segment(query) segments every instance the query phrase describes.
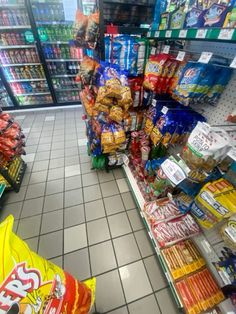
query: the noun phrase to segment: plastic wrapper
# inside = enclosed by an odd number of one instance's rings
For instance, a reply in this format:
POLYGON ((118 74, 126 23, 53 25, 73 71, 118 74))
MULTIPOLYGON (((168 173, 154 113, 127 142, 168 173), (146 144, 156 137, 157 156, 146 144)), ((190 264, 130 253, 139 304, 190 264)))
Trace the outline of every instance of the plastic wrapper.
POLYGON ((91 83, 92 79, 96 72, 99 67, 99 64, 93 59, 87 56, 84 56, 83 60, 80 65, 79 77, 80 77, 82 81, 85 85, 89 85, 91 83))
POLYGON ((41 257, 29 249, 27 244, 12 232, 13 224, 14 220, 13 216, 10 216, 0 224, 1 245, 0 253, 2 262, 0 276, 1 294, 0 313, 12 313, 16 314, 27 313, 40 313, 45 314, 49 313, 88 314, 93 302, 95 287, 95 279, 82 283, 76 280, 69 274, 57 266, 41 257))
POLYGON ((122 127, 123 126, 113 124, 112 128, 113 130, 114 140, 116 145, 119 145, 125 142, 126 140, 126 138, 124 130, 122 127))
POLYGON ((80 10, 77 10, 76 15, 76 17, 74 25, 74 34, 75 40, 79 43, 83 45, 84 43, 85 34, 88 22, 88 17, 83 14, 80 10))
POLYGON ((121 123, 123 119, 123 115, 124 115, 122 108, 117 106, 112 106, 114 107, 111 107, 109 115, 109 118, 114 121, 118 123, 121 123))
POLYGON ((99 21, 99 12, 96 12, 92 14, 88 17, 88 22, 85 35, 85 40, 88 44, 89 48, 90 48, 94 49, 96 45, 97 37, 98 39, 99 21))

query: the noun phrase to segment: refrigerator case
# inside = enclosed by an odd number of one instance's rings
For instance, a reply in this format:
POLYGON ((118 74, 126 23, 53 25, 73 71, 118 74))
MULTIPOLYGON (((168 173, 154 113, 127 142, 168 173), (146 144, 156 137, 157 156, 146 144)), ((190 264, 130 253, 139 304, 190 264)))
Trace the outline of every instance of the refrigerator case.
POLYGON ((37 49, 31 29, 28 13, 25 4, 24 0, 0 0, 0 63, 1 63, 4 75, 10 87, 20 106, 46 104, 52 103, 52 99, 45 76, 43 68, 39 58, 37 49))
POLYGON ((5 86, 4 86, 2 81, 0 77, 0 107, 2 108, 13 107, 13 104, 5 88, 5 86))
POLYGON ((73 29, 74 17, 77 7, 73 9, 70 15, 67 14, 71 7, 71 1, 67 8, 66 3, 58 1, 42 2, 31 1, 33 13, 44 54, 55 92, 58 103, 76 102, 80 101, 79 93, 81 89, 80 84, 75 80, 80 66, 80 62, 83 57, 83 49, 71 46, 69 42, 73 37, 73 29), (69 15, 71 20, 66 20, 69 15), (64 9, 66 6, 66 13, 64 9))

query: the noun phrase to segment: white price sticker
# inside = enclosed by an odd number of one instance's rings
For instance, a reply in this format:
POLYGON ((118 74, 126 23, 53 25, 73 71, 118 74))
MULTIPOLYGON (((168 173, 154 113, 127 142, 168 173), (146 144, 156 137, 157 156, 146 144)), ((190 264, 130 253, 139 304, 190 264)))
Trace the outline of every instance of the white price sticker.
POLYGON ((153 99, 152 102, 152 106, 154 106, 155 108, 157 100, 155 99, 153 99))
POLYGON ((147 33, 147 37, 151 37, 151 32, 149 30, 147 33))
POLYGON ((213 54, 212 52, 202 52, 200 57, 198 61, 198 62, 205 63, 207 64, 207 62, 208 64, 213 54))
POLYGON ((187 30, 180 30, 179 34, 179 38, 186 38, 187 34, 187 30))
POLYGON ((151 54, 154 55, 156 54, 156 49, 157 48, 153 47, 151 49, 151 54))
POLYGON ((165 45, 163 49, 163 53, 168 54, 170 50, 170 46, 169 45, 165 45))
POLYGON ((225 40, 231 40, 234 32, 234 29, 222 29, 219 34, 218 39, 225 40))
POLYGON ((165 36, 166 38, 170 38, 172 34, 172 31, 171 30, 167 30, 165 36))
POLYGON ((160 31, 156 31, 155 33, 155 37, 159 37, 160 33, 160 31))
POLYGON ((168 107, 164 106, 163 107, 161 110, 162 113, 165 114, 168 112, 168 107))
POLYGON ((167 159, 161 164, 161 168, 168 179, 175 185, 177 185, 183 181, 186 177, 186 175, 181 167, 175 162, 169 159, 167 159))
POLYGON ((231 68, 236 68, 236 55, 230 65, 231 68))
POLYGON ((205 38, 207 33, 207 29, 199 29, 196 34, 196 38, 203 39, 205 38))
POLYGON ((186 53, 186 52, 183 51, 179 51, 177 56, 176 59, 176 60, 181 61, 183 61, 185 57, 186 53))

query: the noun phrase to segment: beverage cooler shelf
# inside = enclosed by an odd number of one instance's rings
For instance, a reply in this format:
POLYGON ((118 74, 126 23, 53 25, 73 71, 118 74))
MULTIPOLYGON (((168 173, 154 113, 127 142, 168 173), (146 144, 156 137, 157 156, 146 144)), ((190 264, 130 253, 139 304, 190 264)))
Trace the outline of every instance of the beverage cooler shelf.
POLYGON ((28 79, 20 79, 8 80, 9 83, 19 82, 23 82, 36 81, 46 81, 46 78, 30 78, 28 79))
POLYGON ((68 45, 68 41, 47 41, 42 43, 43 45, 46 44, 57 44, 58 45, 63 44, 68 45))
POLYGON ((73 59, 46 59, 47 62, 70 62, 71 61, 76 62, 80 62, 83 60, 73 59))
POLYGON ((4 30, 5 32, 5 30, 20 29, 31 29, 31 26, 29 25, 16 25, 12 26, 0 26, 0 30, 4 30))
POLYGON ((70 77, 75 77, 78 75, 76 74, 64 74, 60 75, 52 75, 53 78, 57 78, 70 77))
POLYGON ((5 9, 10 8, 15 8, 17 9, 24 8, 24 5, 23 4, 15 3, 11 3, 13 4, 9 3, 10 4, 5 3, 4 4, 0 3, 1 7, 1 9, 3 9, 7 8, 5 9))
POLYGON ((35 45, 28 44, 30 45, 12 45, 4 46, 0 46, 0 49, 5 49, 3 50, 8 49, 15 49, 30 48, 35 48, 35 45))
POLYGON ((18 66, 22 66, 27 65, 28 66, 35 65, 39 65, 42 63, 14 63, 16 64, 12 63, 14 64, 2 64, 3 67, 9 67, 18 66))
POLYGON ((35 96, 46 95, 50 95, 50 92, 34 92, 30 93, 18 94, 15 95, 18 96, 35 96))
POLYGON ((55 89, 56 92, 64 92, 77 91, 79 92, 81 90, 78 88, 72 88, 68 89, 55 89))

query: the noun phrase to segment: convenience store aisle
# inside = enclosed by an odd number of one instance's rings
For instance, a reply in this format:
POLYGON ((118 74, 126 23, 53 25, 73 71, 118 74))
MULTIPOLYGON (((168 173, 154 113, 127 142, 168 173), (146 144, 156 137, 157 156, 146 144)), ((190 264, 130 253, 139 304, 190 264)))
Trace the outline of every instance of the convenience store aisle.
POLYGON ((28 166, 21 189, 19 193, 10 192, 5 197, 5 203, 0 213, 0 220, 4 219, 8 214, 12 213, 16 219, 14 227, 18 235, 26 241, 33 250, 62 267, 82 281, 92 276, 97 276, 96 310, 102 313, 123 314, 159 314, 175 314, 177 310, 164 277, 157 261, 124 176, 122 169, 117 169, 109 173, 91 170, 90 157, 87 156, 86 149, 85 126, 82 120, 82 108, 19 113, 14 113, 15 118, 22 126, 27 139, 27 154, 25 158, 28 166))

